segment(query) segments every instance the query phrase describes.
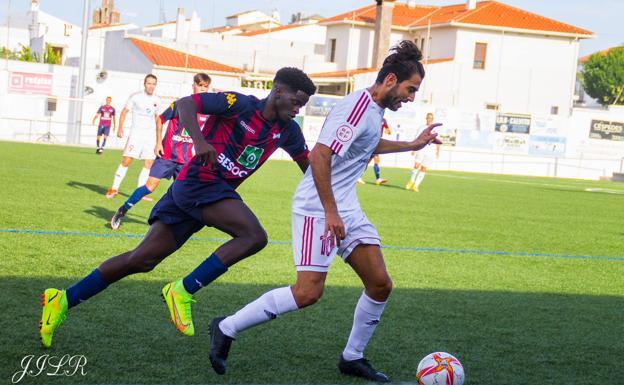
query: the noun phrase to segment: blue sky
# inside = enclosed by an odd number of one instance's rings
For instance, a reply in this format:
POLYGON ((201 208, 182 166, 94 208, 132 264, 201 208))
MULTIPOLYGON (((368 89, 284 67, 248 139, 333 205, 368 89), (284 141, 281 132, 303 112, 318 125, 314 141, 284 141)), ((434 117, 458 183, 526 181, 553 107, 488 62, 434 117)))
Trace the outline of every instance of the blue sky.
MULTIPOLYGON (((624 44, 624 31, 621 27, 621 18, 624 13, 624 0, 500 0, 501 2, 592 31, 597 35, 595 39, 581 41, 580 55, 584 55, 613 46, 624 44)), ((188 17, 194 8, 202 19, 202 28, 224 25, 225 16, 243 11, 255 9, 270 13, 275 7, 279 10, 283 24, 287 23, 293 13, 302 12, 308 15, 317 14, 327 17, 375 3, 373 0, 310 0, 306 1, 290 0, 238 0, 225 2, 220 0, 163 0, 167 20, 174 20, 179 6, 185 8, 188 17)), ((141 25, 159 23, 159 9, 161 0, 115 0, 115 7, 122 12, 122 21, 141 25)), ((53 15, 79 25, 81 21, 83 0, 40 0, 40 9, 53 15)), ((0 5, 0 18, 4 24, 9 5, 12 11, 23 11, 29 8, 30 0, 1 0, 0 5)), ((461 3, 465 0, 417 0, 417 3, 425 5, 443 5, 461 3)), ((102 0, 91 0, 91 9, 99 7, 102 0)))

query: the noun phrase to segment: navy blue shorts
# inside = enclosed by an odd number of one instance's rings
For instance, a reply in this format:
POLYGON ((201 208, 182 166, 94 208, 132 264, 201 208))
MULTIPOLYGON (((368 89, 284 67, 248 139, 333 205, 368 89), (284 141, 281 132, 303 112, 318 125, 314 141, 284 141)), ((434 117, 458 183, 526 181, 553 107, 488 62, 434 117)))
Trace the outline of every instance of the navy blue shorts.
POLYGON ((166 193, 156 204, 152 210, 148 222, 151 226, 155 221, 161 221, 166 224, 171 226, 176 242, 178 248, 187 241, 190 236, 205 226, 202 220, 202 207, 219 201, 225 199, 235 199, 242 200, 239 194, 235 191, 233 187, 223 181, 217 181, 209 183, 205 182, 191 182, 175 180, 166 193))
POLYGON ((111 126, 109 125, 99 125, 98 128, 97 136, 103 136, 101 135, 108 136, 109 136, 111 126))
POLYGON ((154 161, 150 170, 149 176, 160 179, 169 179, 173 177, 175 179, 180 171, 181 171, 184 165, 170 160, 166 160, 159 157, 154 161))

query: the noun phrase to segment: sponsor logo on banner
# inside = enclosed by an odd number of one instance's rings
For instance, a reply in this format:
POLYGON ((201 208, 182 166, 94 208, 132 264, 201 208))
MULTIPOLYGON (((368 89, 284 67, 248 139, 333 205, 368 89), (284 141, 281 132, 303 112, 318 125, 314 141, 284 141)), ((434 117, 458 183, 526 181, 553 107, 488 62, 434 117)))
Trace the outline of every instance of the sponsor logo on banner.
POLYGON ((594 139, 608 140, 617 141, 624 141, 624 123, 622 122, 607 121, 601 120, 592 120, 591 122, 589 138, 594 139))
POLYGON ((529 155, 546 156, 550 156, 561 157, 565 155, 566 145, 566 138, 559 136, 545 136, 531 135, 529 141, 529 155))
POLYGON ((516 134, 498 133, 495 143, 495 148, 506 151, 528 153, 528 135, 520 134, 516 134))
POLYGON ((531 115, 509 114, 502 114, 498 113, 496 117, 495 131, 500 132, 507 133, 511 133, 528 134, 530 131, 531 119, 531 115))
POLYGON ((9 79, 9 93, 16 93, 37 94, 46 95, 52 95, 52 85, 53 79, 52 74, 42 74, 18 72, 10 72, 9 79))

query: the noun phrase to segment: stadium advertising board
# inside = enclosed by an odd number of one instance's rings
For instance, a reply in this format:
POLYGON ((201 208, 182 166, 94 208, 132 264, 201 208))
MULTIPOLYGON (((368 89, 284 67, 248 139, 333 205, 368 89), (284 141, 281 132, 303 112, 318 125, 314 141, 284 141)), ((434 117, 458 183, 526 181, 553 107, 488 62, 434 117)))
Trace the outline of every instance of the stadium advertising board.
POLYGON ((442 142, 443 147, 444 146, 452 146, 452 147, 456 146, 457 140, 457 134, 458 130, 456 129, 448 129, 450 130, 443 131, 439 133, 439 137, 442 142))
POLYGON ((493 145, 494 137, 493 138, 494 133, 490 132, 479 131, 471 130, 458 130, 456 138, 456 146, 459 147, 473 148, 484 149, 492 149, 493 145))
POLYGON ((523 134, 507 133, 496 133, 496 138, 494 148, 500 150, 513 152, 528 153, 528 136, 523 134))
POLYGON ((589 138, 594 139, 608 140, 617 141, 624 141, 624 123, 622 122, 607 121, 601 120, 592 120, 591 122, 589 138))
POLYGON ((46 95, 52 95, 52 85, 53 79, 52 74, 31 73, 19 72, 10 72, 9 79, 9 93, 16 93, 37 94, 46 95))
POLYGON ((313 95, 310 98, 306 106, 306 115, 311 116, 327 116, 329 112, 333 107, 340 99, 339 97, 313 95))
POLYGON ((559 136, 553 136, 531 135, 529 141, 529 155, 544 156, 562 157, 565 155, 566 145, 566 138, 559 136))
POLYGON ((528 134, 530 130, 531 120, 531 115, 511 114, 503 114, 499 113, 496 117, 495 131, 500 132, 507 133, 528 134))

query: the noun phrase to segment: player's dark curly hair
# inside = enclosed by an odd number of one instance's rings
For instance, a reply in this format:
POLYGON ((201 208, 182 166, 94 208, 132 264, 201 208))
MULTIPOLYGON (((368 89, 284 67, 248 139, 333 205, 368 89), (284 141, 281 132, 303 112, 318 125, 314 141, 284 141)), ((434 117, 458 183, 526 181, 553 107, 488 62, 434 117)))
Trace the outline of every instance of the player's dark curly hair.
POLYGON ((291 67, 285 67, 278 70, 274 78, 274 83, 280 83, 284 84, 289 87, 294 91, 301 91, 305 93, 310 96, 316 92, 316 87, 308 76, 301 70, 297 68, 291 67))
POLYGON ((420 62, 422 59, 422 53, 413 41, 407 40, 403 40, 393 47, 391 49, 392 53, 385 59, 376 79, 376 83, 382 83, 389 73, 394 73, 399 83, 411 77, 414 73, 418 73, 423 80, 425 75, 424 65, 420 62))

